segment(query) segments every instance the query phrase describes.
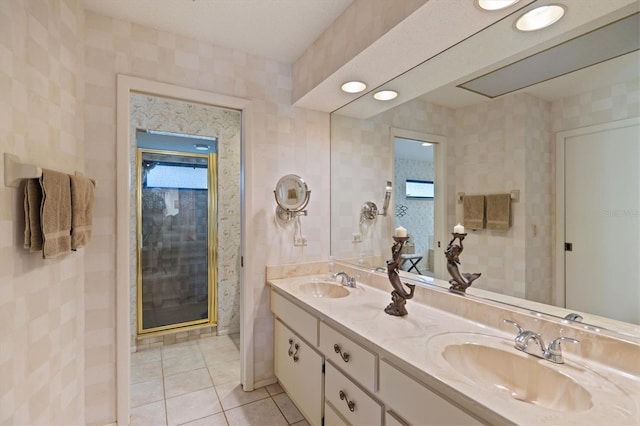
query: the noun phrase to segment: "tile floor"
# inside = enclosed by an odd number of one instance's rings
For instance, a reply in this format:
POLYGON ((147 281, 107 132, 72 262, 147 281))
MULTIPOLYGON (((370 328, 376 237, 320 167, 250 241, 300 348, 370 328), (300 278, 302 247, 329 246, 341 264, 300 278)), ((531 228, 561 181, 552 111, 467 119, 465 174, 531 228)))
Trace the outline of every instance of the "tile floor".
POLYGON ((284 425, 309 426, 303 417, 279 385, 275 384, 249 392, 244 392, 240 385, 239 334, 224 336, 215 336, 133 353, 131 359, 131 425, 211 425, 249 426, 284 425))

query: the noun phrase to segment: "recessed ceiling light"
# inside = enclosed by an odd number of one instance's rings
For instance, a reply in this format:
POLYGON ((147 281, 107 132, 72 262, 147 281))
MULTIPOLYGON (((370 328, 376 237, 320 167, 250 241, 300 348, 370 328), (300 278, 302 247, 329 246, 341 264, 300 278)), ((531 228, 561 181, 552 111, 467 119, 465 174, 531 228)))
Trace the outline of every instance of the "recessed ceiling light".
POLYGON ((423 141, 422 146, 427 147, 432 146, 432 143, 424 142, 423 141))
POLYGON ((549 26, 561 19, 565 12, 565 7, 562 5, 555 4, 553 5, 549 5, 543 6, 530 10, 519 18, 516 23, 516 28, 521 31, 533 31, 548 27, 549 26))
POLYGON ((341 90, 347 93, 358 93, 363 91, 367 88, 366 84, 360 81, 348 81, 343 84, 342 83, 341 90))
POLYGON ((520 0, 476 0, 477 5, 482 9, 491 11, 503 9, 508 7, 518 2, 520 0))
POLYGON ((209 150, 209 146, 205 144, 194 144, 195 149, 198 150, 203 151, 207 151, 209 150))
POLYGON ((372 96, 377 100, 384 101, 391 100, 397 97, 398 96, 398 92, 391 90, 384 90, 377 92, 372 96))

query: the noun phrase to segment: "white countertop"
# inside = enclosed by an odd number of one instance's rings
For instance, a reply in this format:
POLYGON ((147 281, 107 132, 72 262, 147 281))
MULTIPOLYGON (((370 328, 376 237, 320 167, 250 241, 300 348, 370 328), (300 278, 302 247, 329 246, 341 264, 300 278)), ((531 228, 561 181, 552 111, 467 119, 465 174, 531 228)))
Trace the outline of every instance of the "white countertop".
MULTIPOLYGON (((442 356, 442 350, 448 344, 483 334, 504 338, 504 341, 491 336, 503 350, 511 350, 518 356, 531 357, 512 348, 511 342, 516 335, 507 324, 503 329, 496 329, 411 300, 405 305, 409 313, 406 317, 394 317, 385 313, 384 309, 391 301, 390 293, 358 283, 358 289, 349 289, 350 295, 343 298, 322 298, 306 295, 298 290, 300 284, 316 280, 326 280, 326 274, 269 280, 273 289, 306 309, 324 321, 343 328, 372 345, 381 353, 385 353, 401 367, 438 392, 490 423, 540 424, 559 425, 579 424, 608 425, 618 424, 640 425, 640 378, 573 355, 565 355, 565 364, 560 365, 534 358, 543 365, 573 379, 591 394, 591 408, 575 411, 565 411, 543 408, 530 403, 517 400, 508 393, 478 385, 450 366, 442 356)), ((478 309, 491 309, 485 305, 478 309)), ((561 393, 571 391, 564 388, 561 393)))

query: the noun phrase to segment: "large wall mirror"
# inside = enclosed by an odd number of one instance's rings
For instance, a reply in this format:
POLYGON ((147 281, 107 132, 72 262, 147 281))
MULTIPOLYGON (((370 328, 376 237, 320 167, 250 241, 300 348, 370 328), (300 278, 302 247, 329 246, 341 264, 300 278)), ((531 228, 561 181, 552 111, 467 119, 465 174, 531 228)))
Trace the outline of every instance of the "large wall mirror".
MULTIPOLYGON (((394 228, 404 226, 411 237, 405 270, 419 281, 447 283, 444 251, 455 223, 464 222, 462 195, 513 193, 506 230, 481 229, 468 232, 460 270, 483 273, 467 293, 516 305, 524 299, 535 303, 535 310, 557 316, 576 311, 586 323, 640 338, 640 176, 640 109, 639 0, 566 0, 566 15, 548 36, 543 30, 524 35, 513 28, 516 17, 544 1, 523 1, 512 6, 512 13, 401 75, 331 113, 331 253, 334 258, 369 268, 383 267, 390 253, 394 228), (358 213, 364 201, 381 202, 386 181, 392 181, 394 189, 388 216, 380 216, 372 223, 362 223, 358 213), (586 208, 570 209, 572 197, 598 201, 595 217, 579 223, 572 219, 586 217, 586 208), (375 101, 371 94, 380 89, 396 90, 400 95, 390 102, 375 101), (598 135, 600 155, 582 156, 593 135, 598 135), (616 191, 609 190, 604 181, 613 182, 616 191), (421 192, 412 198, 410 190, 421 192), (605 157, 612 159, 607 167, 605 157)), ((461 2, 460 7, 478 8, 473 1, 461 2)))

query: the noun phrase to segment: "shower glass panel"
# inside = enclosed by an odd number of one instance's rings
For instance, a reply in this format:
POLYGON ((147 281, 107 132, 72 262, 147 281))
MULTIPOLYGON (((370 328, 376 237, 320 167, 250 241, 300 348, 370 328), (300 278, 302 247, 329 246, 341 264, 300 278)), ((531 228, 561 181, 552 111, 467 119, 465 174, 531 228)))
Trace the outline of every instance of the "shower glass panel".
POLYGON ((138 333, 144 333, 200 324, 216 324, 215 294, 215 174, 215 154, 199 154, 143 149, 138 149, 138 242, 138 333))

